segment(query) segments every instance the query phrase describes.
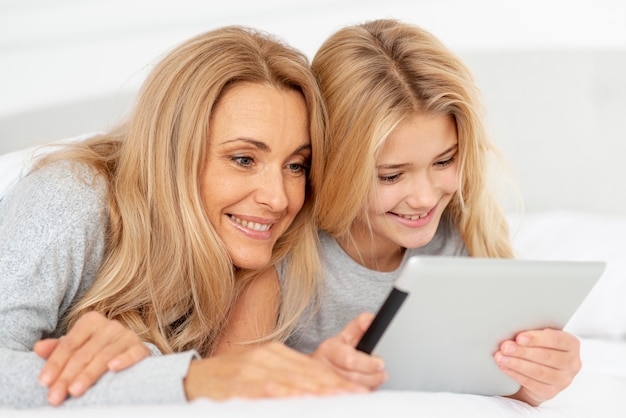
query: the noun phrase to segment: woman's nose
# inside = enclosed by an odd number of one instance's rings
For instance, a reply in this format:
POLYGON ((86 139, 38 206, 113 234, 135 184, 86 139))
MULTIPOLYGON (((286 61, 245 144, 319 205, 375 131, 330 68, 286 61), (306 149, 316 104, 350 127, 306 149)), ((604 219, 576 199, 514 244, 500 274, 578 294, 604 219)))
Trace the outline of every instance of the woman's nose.
POLYGON ((268 207, 273 211, 278 212, 285 210, 288 205, 288 198, 286 190, 285 183, 282 173, 282 170, 268 169, 258 178, 257 190, 255 194, 255 198, 257 202, 268 207))

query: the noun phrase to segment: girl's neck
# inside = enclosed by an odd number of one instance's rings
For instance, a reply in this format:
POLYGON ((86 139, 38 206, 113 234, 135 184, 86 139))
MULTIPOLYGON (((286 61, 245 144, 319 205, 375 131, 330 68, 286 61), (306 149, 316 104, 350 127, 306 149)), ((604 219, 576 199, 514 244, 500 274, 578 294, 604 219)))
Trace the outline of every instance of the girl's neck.
POLYGON ((389 242, 382 242, 378 241, 371 235, 369 231, 355 231, 356 228, 352 228, 351 232, 342 237, 337 238, 337 242, 350 258, 356 262, 371 270, 386 272, 395 271, 401 264, 405 250, 405 248, 390 244, 389 242))

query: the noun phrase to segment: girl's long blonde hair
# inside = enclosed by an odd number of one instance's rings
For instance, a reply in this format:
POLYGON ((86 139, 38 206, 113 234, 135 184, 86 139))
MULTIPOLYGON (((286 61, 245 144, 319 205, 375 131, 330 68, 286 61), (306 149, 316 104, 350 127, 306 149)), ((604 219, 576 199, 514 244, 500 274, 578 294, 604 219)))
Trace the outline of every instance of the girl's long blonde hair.
POLYGON ((89 164, 106 181, 109 191, 109 224, 104 261, 93 285, 70 313, 67 323, 69 327, 83 313, 94 309, 120 321, 165 353, 196 349, 203 355, 210 355, 227 319, 235 298, 243 286, 259 272, 238 270, 234 267, 225 247, 206 216, 200 191, 200 180, 206 158, 210 116, 213 108, 225 90, 237 82, 252 82, 301 92, 307 104, 312 156, 310 176, 303 208, 288 230, 277 242, 269 268, 284 259, 289 259, 276 330, 270 337, 284 339, 312 295, 316 295, 320 273, 316 228, 312 221, 313 187, 321 176, 326 121, 325 108, 316 81, 303 54, 265 33, 242 27, 227 27, 203 34, 184 43, 164 57, 145 81, 129 121, 110 133, 71 147, 53 157, 89 164))
POLYGON ((482 122, 482 108, 472 75, 461 60, 432 35, 419 27, 394 20, 382 19, 344 28, 330 37, 318 51, 312 63, 326 101, 329 118, 328 142, 324 175, 315 208, 315 214, 320 227, 336 238, 348 234, 352 223, 367 204, 369 195, 375 186, 377 158, 387 137, 402 120, 418 112, 452 116, 456 124, 459 142, 459 189, 446 209, 443 220, 457 227, 471 256, 512 257, 507 222, 489 182, 487 169, 497 151, 489 140, 482 122))

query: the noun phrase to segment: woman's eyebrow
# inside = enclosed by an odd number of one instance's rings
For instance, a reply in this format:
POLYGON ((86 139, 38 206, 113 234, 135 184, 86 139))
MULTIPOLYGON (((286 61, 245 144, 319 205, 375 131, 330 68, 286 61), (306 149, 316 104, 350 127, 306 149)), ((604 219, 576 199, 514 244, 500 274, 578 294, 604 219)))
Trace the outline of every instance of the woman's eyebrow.
POLYGON ((244 137, 242 138, 237 138, 228 140, 221 142, 221 145, 224 145, 235 142, 244 142, 250 144, 263 151, 267 152, 271 152, 271 148, 265 143, 261 141, 256 140, 244 137))
MULTIPOLYGON (((237 138, 228 140, 221 142, 221 145, 225 145, 230 143, 239 142, 244 142, 250 144, 254 146, 260 150, 266 152, 272 152, 271 147, 264 142, 244 137, 242 138, 237 138)), ((312 147, 310 143, 306 143, 301 145, 292 152, 292 155, 295 155, 304 151, 311 151, 312 147)))
POLYGON ((293 155, 301 153, 303 151, 311 151, 312 149, 311 145, 309 142, 298 147, 292 154, 293 155))

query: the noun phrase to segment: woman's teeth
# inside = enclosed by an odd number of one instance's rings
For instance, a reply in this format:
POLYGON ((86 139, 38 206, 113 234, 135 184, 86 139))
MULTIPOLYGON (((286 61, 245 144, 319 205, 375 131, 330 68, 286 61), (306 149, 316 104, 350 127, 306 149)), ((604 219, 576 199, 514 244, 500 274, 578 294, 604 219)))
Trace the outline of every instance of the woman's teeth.
POLYGON ((230 217, 236 222, 246 228, 262 232, 267 231, 271 228, 271 224, 262 224, 254 222, 252 222, 240 219, 232 215, 230 217))

